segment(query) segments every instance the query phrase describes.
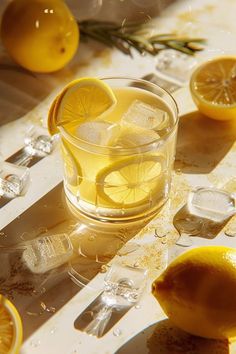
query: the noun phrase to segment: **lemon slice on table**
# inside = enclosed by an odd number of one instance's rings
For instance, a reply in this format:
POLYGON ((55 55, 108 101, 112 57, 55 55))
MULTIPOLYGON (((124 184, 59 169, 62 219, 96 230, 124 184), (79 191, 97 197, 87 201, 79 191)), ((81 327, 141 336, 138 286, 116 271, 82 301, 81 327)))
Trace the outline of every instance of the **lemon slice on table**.
POLYGON ((19 353, 19 351, 22 341, 22 322, 17 310, 11 302, 1 295, 0 296, 0 354, 15 354, 19 353))
POLYGON ((108 203, 117 207, 134 207, 151 202, 155 198, 163 191, 164 185, 163 171, 164 159, 160 156, 150 155, 143 157, 144 156, 129 157, 113 163, 103 169, 97 174, 96 178, 97 194, 101 197, 108 203))
POLYGON ((236 120, 236 56, 229 57, 229 56, 216 58, 201 65, 193 72, 190 82, 190 89, 192 97, 200 112, 209 117, 218 120, 227 120, 235 118, 236 120))
POLYGON ((104 82, 96 78, 80 78, 80 79, 73 81, 65 87, 63 91, 56 97, 51 106, 48 116, 48 129, 51 135, 58 133, 58 127, 67 123, 75 121, 82 123, 88 120, 93 120, 109 110, 116 104, 116 98, 110 87, 104 82))

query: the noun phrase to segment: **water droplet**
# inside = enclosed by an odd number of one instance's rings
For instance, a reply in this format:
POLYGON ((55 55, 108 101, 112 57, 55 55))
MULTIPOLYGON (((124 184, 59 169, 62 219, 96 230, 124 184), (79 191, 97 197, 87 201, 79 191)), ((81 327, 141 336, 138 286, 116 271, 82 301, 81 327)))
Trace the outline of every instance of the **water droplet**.
POLYGON ((181 169, 176 169, 176 173, 177 175, 181 175, 182 173, 181 169))
POLYGON ((20 236, 21 239, 25 241, 26 240, 30 240, 30 234, 27 232, 23 232, 20 236))
POLYGON ((122 332, 119 328, 117 330, 116 328, 113 332, 113 335, 118 337, 119 336, 123 333, 122 332))
POLYGON ((54 334, 56 330, 56 327, 53 327, 50 331, 51 334, 54 334))
POLYGON ((102 273, 106 273, 108 269, 106 265, 102 265, 100 269, 101 274, 102 273))
POLYGON ((39 234, 43 234, 47 232, 48 231, 47 227, 39 227, 38 232, 39 234))
POLYGON ((120 249, 117 254, 120 256, 123 256, 131 253, 137 251, 135 250, 139 249, 140 245, 135 243, 129 243, 127 244, 120 249))
POLYGON ((235 229, 233 230, 227 230, 224 232, 226 236, 231 237, 236 237, 236 230, 235 229))
POLYGON ((155 231, 154 236, 160 238, 162 238, 166 236, 166 232, 164 232, 160 230, 155 229, 155 231))
POLYGON ((39 340, 34 340, 36 341, 32 341, 31 340, 30 345, 35 348, 39 346, 41 343, 41 341, 39 340))
POLYGON ((135 309, 140 309, 141 307, 141 305, 137 304, 136 306, 135 304, 135 309))
POLYGON ((92 235, 88 237, 89 242, 90 241, 94 241, 95 240, 95 236, 92 235))

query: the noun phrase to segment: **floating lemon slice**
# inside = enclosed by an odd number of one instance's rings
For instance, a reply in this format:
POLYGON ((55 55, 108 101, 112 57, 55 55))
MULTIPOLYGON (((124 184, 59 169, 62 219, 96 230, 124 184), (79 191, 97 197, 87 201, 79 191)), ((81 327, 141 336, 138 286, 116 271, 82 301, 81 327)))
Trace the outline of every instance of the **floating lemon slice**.
POLYGON ((141 156, 125 158, 106 167, 99 172, 96 178, 97 194, 107 202, 117 207, 127 207, 125 208, 133 207, 152 202, 163 189, 164 178, 163 177, 163 171, 164 159, 160 156, 151 155, 145 157, 141 156))
POLYGON ((94 78, 82 78, 71 82, 56 98, 53 102, 49 111, 48 118, 48 129, 51 135, 58 133, 58 127, 67 123, 75 121, 82 123, 86 121, 95 119, 112 108, 116 103, 116 98, 110 87, 104 81, 94 78))
POLYGON ((196 69, 191 76, 190 85, 190 89, 193 99, 197 106, 200 112, 211 118, 218 120, 227 120, 235 118, 236 120, 236 57, 219 57, 203 64, 196 69))
POLYGON ((82 170, 80 165, 73 156, 63 142, 61 144, 61 149, 63 157, 64 169, 66 180, 71 186, 76 186, 80 184, 82 180, 82 170))
POLYGON ((0 354, 15 354, 19 353, 19 351, 22 341, 22 324, 21 319, 16 309, 12 303, 1 295, 0 296, 0 354))

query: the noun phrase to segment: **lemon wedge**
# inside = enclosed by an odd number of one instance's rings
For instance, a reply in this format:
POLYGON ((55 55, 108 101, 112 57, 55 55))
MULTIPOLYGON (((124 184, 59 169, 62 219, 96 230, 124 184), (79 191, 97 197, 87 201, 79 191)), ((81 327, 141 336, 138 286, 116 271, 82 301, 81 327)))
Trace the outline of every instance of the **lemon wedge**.
POLYGON ((15 354, 19 353, 19 351, 22 341, 22 324, 21 319, 18 312, 12 303, 0 294, 0 353, 9 354, 15 354))
POLYGON ((132 156, 113 163, 98 172, 96 178, 97 194, 112 206, 125 208, 134 207, 149 203, 151 204, 154 199, 156 200, 163 191, 164 181, 163 169, 164 159, 161 156, 151 155, 147 156, 132 156))
POLYGON ((79 124, 89 120, 94 120, 99 117, 104 113, 113 108, 116 103, 116 98, 110 87, 104 82, 96 78, 80 78, 80 79, 73 81, 65 87, 63 91, 59 94, 53 102, 49 111, 48 118, 48 130, 51 135, 58 133, 58 127, 66 124, 75 121, 79 124))
POLYGON ((159 302, 165 313, 176 326, 193 335, 209 338, 217 339, 236 338, 236 323, 235 319, 236 307, 236 249, 223 246, 201 246, 184 253, 175 259, 160 276, 153 282, 152 289, 152 293, 159 302))
POLYGON ((190 89, 192 97, 200 112, 213 119, 220 120, 236 119, 236 57, 222 57, 216 58, 200 65, 193 73, 190 80, 190 89))

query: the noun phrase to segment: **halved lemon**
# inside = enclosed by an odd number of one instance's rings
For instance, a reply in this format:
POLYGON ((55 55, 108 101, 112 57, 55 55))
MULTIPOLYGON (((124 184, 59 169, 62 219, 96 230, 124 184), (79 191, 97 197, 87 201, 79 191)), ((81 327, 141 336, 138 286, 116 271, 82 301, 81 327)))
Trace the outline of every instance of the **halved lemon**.
POLYGON ((19 351, 22 341, 23 334, 22 329, 22 324, 21 319, 18 312, 12 303, 0 294, 0 354, 15 354, 19 353, 19 351))
POLYGON ((224 57, 219 57, 202 64, 192 74, 190 82, 190 89, 192 97, 200 112, 209 117, 218 120, 223 120, 236 119, 236 56, 226 56, 224 57))
POLYGON ((142 205, 147 203, 151 203, 158 198, 158 195, 162 195, 164 188, 164 159, 162 156, 150 155, 148 156, 132 156, 115 162, 101 170, 97 175, 96 179, 97 193, 101 197, 112 206, 129 208, 142 205))
POLYGON ((52 135, 58 132, 58 127, 67 123, 75 121, 82 123, 86 121, 95 119, 112 108, 116 103, 116 98, 111 88, 104 82, 96 78, 80 78, 80 79, 73 81, 68 85, 64 89, 56 98, 53 102, 49 111, 48 118, 48 130, 52 135))

